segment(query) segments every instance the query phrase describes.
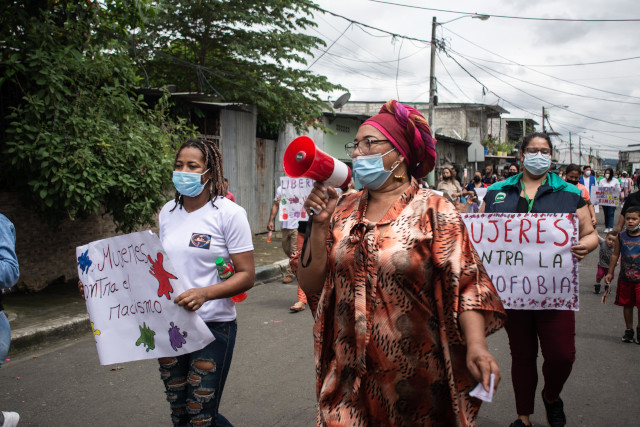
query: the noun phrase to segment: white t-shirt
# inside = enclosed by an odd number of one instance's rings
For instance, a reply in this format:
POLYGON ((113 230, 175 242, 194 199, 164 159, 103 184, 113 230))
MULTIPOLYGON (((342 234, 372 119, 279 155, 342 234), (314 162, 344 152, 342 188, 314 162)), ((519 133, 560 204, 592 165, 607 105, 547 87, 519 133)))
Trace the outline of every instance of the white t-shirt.
MULTIPOLYGON (((283 220, 281 221, 283 230, 284 229, 298 229, 298 219, 290 215, 288 220, 283 220)), ((281 200, 279 200, 282 194, 282 187, 278 186, 276 190, 276 192, 274 200, 275 201, 279 202, 281 200)))
MULTIPOLYGON (((189 213, 179 205, 171 212, 175 205, 173 200, 165 204, 159 215, 159 225, 160 239, 180 279, 186 288, 201 288, 221 283, 215 264, 215 259, 222 256, 227 262, 231 261, 230 254, 241 253, 253 250, 252 236, 246 213, 242 207, 223 197, 216 197, 215 202, 216 208, 209 202, 196 211, 189 213)), ((235 303, 229 298, 207 301, 197 312, 203 320, 221 322, 234 320, 236 316, 235 303)))
POLYGON ((599 181, 597 185, 601 186, 602 187, 614 187, 620 188, 620 182, 615 177, 608 181, 604 178, 599 181))

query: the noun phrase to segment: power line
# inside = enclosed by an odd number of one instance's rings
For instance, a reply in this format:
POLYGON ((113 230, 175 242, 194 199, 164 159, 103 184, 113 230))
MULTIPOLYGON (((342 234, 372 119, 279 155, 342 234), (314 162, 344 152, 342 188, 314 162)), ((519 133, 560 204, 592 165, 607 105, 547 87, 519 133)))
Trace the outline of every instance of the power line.
MULTIPOLYGON (((399 38, 416 41, 430 45, 432 41, 406 36, 388 31, 357 21, 351 19, 339 14, 321 8, 315 5, 310 4, 308 5, 320 11, 348 21, 358 26, 364 32, 369 35, 373 36, 362 28, 362 27, 371 29, 399 38)), ((458 66, 483 87, 484 91, 488 91, 504 102, 534 117, 538 115, 502 97, 494 91, 489 89, 454 58, 449 56, 458 66)), ((636 97, 603 90, 576 83, 543 73, 537 70, 531 70, 538 73, 558 80, 563 81, 593 90, 620 96, 640 99, 640 97, 636 97)), ((493 52, 468 40, 447 28, 448 31, 466 41, 494 55, 506 60, 513 64, 527 68, 527 66, 518 63, 493 52)), ((586 128, 572 124, 567 124, 577 128, 607 135, 605 132, 599 130, 586 128)), ((631 139, 622 137, 615 135, 608 135, 617 138, 635 141, 631 139)), ((586 118, 595 119, 589 116, 586 116, 586 118)), ((611 124, 618 125, 616 122, 611 124)))
POLYGON ((314 4, 310 3, 306 3, 303 1, 301 1, 310 7, 320 11, 340 18, 363 27, 375 30, 392 36, 409 40, 412 40, 424 43, 431 44, 431 41, 403 35, 389 31, 378 28, 349 18, 331 11, 322 8, 314 4))
MULTIPOLYGON (((494 91, 490 89, 476 77, 454 58, 447 54, 448 57, 452 60, 466 73, 479 84, 484 88, 482 89, 491 93, 504 102, 515 107, 516 108, 527 113, 531 116, 535 117, 537 114, 527 110, 527 109, 516 104, 504 98, 494 91)), ((567 124, 576 128, 590 131, 607 135, 607 134, 601 131, 595 129, 591 129, 576 125, 572 124, 567 124)), ((632 139, 628 138, 621 137, 616 135, 608 135, 618 138, 633 141, 637 141, 632 139)), ((555 121, 560 122, 559 119, 555 121)))
POLYGON ((396 86, 396 95, 399 103, 400 99, 398 88, 398 76, 400 69, 400 56, 403 43, 404 40, 402 40, 400 46, 398 50, 398 56, 396 72, 395 80, 396 86))
POLYGON ((473 100, 464 92, 453 78, 446 66, 442 60, 441 56, 436 52, 436 55, 444 69, 454 84, 458 89, 462 95, 471 101, 473 100))
POLYGON ((323 51, 323 53, 314 60, 312 64, 311 64, 305 69, 308 70, 324 56, 335 44, 346 32, 350 27, 351 29, 352 24, 350 23, 338 37, 333 42, 327 49, 323 51))
POLYGON ((529 17, 502 15, 497 15, 486 13, 457 11, 442 9, 431 8, 420 6, 402 4, 379 0, 369 0, 372 2, 397 6, 409 8, 441 12, 465 15, 480 15, 489 16, 493 18, 514 19, 522 20, 545 21, 583 22, 638 22, 640 19, 588 19, 566 18, 549 18, 529 17))
POLYGON ((589 128, 579 125, 574 124, 576 123, 570 123, 560 120, 556 119, 553 120, 561 125, 567 132, 576 132, 572 129, 580 129, 583 131, 587 131, 591 132, 598 133, 605 136, 612 137, 629 141, 637 142, 637 139, 633 139, 620 136, 612 134, 609 132, 596 129, 589 128), (570 130, 569 125, 571 128, 570 130))
MULTIPOLYGON (((325 58, 328 62, 333 64, 337 67, 342 71, 349 71, 355 74, 359 74, 372 79, 381 80, 379 77, 374 76, 362 71, 352 67, 338 59, 332 58, 325 58)), ((395 71, 389 63, 384 63, 382 67, 378 67, 375 71, 380 74, 387 78, 392 78, 391 71, 395 71), (383 73, 381 68, 389 69, 389 73, 383 73)), ((372 53, 364 49, 364 51, 376 59, 382 61, 384 60, 380 59, 372 53)), ((310 28, 315 32, 326 39, 327 37, 314 28, 310 28)), ((356 45, 358 45, 347 36, 343 36, 344 39, 348 40, 356 45)), ((328 56, 333 56, 340 59, 340 56, 332 53, 328 53, 328 56)), ((343 46, 343 48, 348 50, 349 52, 353 52, 348 48, 343 46)), ((394 62, 397 60, 389 61, 390 62, 394 62)), ((318 49, 319 51, 323 50, 318 49)))
MULTIPOLYGON (((581 84, 544 73, 538 70, 532 69, 537 65, 532 65, 530 66, 518 63, 489 50, 461 36, 448 28, 446 29, 448 31, 467 42, 507 61, 511 64, 517 65, 551 78, 571 84, 593 90, 614 95, 637 99, 640 99, 640 97, 613 92, 600 89, 581 84)), ((431 44, 431 41, 402 35, 371 26, 351 19, 344 16, 319 7, 314 5, 309 5, 318 10, 348 21, 361 27, 369 28, 392 36, 404 39, 416 41, 423 43, 431 44)), ((628 60, 635 59, 640 57, 631 57, 617 60, 593 62, 593 64, 628 60)), ((377 1, 384 4, 386 2, 377 1)), ((365 31, 366 34, 372 35, 371 34, 365 31)), ((451 12, 454 13, 463 13, 461 12, 451 12)), ((378 0, 370 0, 374 2, 378 0)), ((564 65, 568 66, 571 64, 566 64, 564 65)), ((359 28, 363 31, 363 28, 359 28)), ((497 62, 503 64, 505 63, 499 62, 497 62)))
POLYGON ((573 81, 568 80, 547 74, 524 65, 503 56, 489 50, 461 36, 448 28, 446 30, 465 41, 493 55, 501 58, 508 61, 512 64, 520 66, 535 72, 551 78, 582 87, 593 90, 614 95, 637 99, 640 99, 640 97, 613 92, 600 89, 580 84, 573 81))
MULTIPOLYGON (((522 66, 527 67, 534 67, 538 68, 545 67, 561 67, 582 66, 591 65, 620 62, 633 60, 640 59, 640 56, 633 57, 623 58, 608 60, 604 60, 592 62, 579 63, 567 64, 522 64, 522 66)), ((481 58, 468 55, 466 55, 470 58, 481 61, 503 65, 513 65, 513 62, 495 61, 490 60, 485 58, 481 58)))
POLYGON ((634 57, 622 58, 610 60, 606 60, 591 62, 582 63, 564 64, 527 64, 524 66, 533 67, 564 67, 579 66, 592 65, 609 63, 613 63, 627 61, 638 59, 640 59, 640 56, 636 56, 634 57))
POLYGON ((466 60, 477 67, 483 69, 487 69, 499 74, 527 84, 556 92, 579 97, 593 99, 602 101, 618 103, 627 104, 640 105, 640 102, 622 101, 609 99, 590 96, 561 90, 534 83, 530 81, 518 78, 501 72, 487 66, 483 66, 476 63, 472 61, 468 58, 460 53, 450 49, 450 51, 456 54, 462 58, 466 60))
MULTIPOLYGON (((593 120, 618 126, 626 127, 636 129, 640 129, 640 127, 638 126, 627 125, 593 117, 588 115, 572 111, 565 107, 560 105, 556 105, 544 99, 530 93, 496 76, 485 69, 483 70, 494 78, 523 93, 538 100, 568 112, 574 114, 593 120)), ((483 69, 479 67, 473 62, 469 61, 478 68, 483 69)))
MULTIPOLYGON (((381 61, 369 61, 365 60, 346 57, 338 54, 327 52, 327 55, 342 59, 342 60, 356 62, 360 63, 377 65, 395 63, 399 60, 397 59, 381 61)), ((420 50, 400 58, 400 60, 404 60, 412 57, 422 52, 421 51, 427 48, 421 48, 420 50)))
MULTIPOLYGON (((396 72, 391 65, 386 65, 396 61, 396 60, 386 62, 386 61, 375 54, 350 38, 347 34, 342 37, 350 42, 360 50, 365 52, 380 64, 384 64, 382 65, 391 72, 396 72)), ((339 30, 328 21, 322 17, 319 17, 332 28, 338 32, 339 30)), ((355 26, 355 27, 369 35, 371 35, 370 33, 363 30, 363 28, 356 24, 350 23, 355 26)), ((321 35, 323 38, 328 39, 327 37, 316 29, 312 27, 311 28, 313 31, 321 35)), ((353 53, 355 57, 357 55, 350 49, 344 46, 342 47, 350 53, 353 53)), ((385 74, 390 78, 393 76, 390 74, 385 74)), ((381 37, 389 37, 389 35, 385 35, 381 37)), ((358 71, 354 69, 354 73, 358 71)), ((373 60, 372 63, 376 63, 373 60)), ((330 53, 330 55, 335 55, 333 54, 330 53)))

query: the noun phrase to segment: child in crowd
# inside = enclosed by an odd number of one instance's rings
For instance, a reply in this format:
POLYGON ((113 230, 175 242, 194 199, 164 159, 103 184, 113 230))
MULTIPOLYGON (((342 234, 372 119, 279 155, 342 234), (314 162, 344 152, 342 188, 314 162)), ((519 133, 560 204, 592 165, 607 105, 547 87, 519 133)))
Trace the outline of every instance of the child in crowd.
MULTIPOLYGON (((610 260, 617 240, 618 232, 614 230, 608 232, 604 238, 598 236, 600 249, 599 250, 599 259, 596 277, 596 283, 594 286, 594 293, 599 295, 601 287, 601 280, 609 271, 610 260)), ((605 284, 605 293, 607 293, 609 288, 609 284, 605 284)), ((613 270, 612 272, 612 281, 614 277, 613 270)))
MULTIPOLYGON (((623 312, 626 328, 622 341, 628 343, 634 342, 633 319, 633 306, 640 308, 640 207, 634 206, 628 209, 625 214, 625 224, 626 230, 619 234, 609 265, 609 270, 605 278, 605 282, 608 286, 613 279, 613 275, 619 256, 621 268, 616 294, 615 304, 623 307, 623 312)), ((636 331, 636 343, 640 344, 640 315, 636 331)), ((605 291, 603 302, 610 291, 610 288, 605 291)))

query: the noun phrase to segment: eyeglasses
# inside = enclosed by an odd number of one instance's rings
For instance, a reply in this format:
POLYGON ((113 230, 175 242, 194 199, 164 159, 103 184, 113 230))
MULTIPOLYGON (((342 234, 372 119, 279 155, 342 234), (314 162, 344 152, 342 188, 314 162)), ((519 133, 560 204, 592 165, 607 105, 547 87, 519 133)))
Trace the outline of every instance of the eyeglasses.
POLYGON ((385 142, 390 142, 386 139, 375 140, 369 139, 364 139, 360 141, 355 140, 346 144, 345 145, 345 152, 350 158, 357 148, 361 155, 368 155, 370 151, 371 144, 375 144, 385 142))
POLYGON ((527 154, 536 154, 540 152, 544 155, 548 155, 551 153, 551 149, 547 148, 526 147, 523 151, 527 154))

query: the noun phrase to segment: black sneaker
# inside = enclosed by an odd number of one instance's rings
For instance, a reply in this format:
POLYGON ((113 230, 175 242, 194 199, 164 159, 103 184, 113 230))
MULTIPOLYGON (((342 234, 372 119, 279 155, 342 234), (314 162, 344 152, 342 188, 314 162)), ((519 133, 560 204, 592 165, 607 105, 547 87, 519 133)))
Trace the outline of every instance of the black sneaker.
POLYGON ((639 327, 637 328, 636 329, 636 343, 640 345, 640 327, 639 327))
POLYGON ((630 343, 634 342, 634 333, 633 329, 629 328, 631 329, 626 329, 624 334, 622 338, 622 341, 626 343, 630 343))
POLYGON ((542 399, 545 407, 547 419, 548 423, 550 427, 564 427, 566 424, 566 417, 564 413, 563 407, 563 403, 562 399, 558 398, 558 400, 552 403, 547 402, 544 397, 544 391, 542 391, 542 399))
POLYGON ((594 287, 594 292, 595 294, 599 294, 600 293, 601 285, 599 284, 595 284, 594 287))
POLYGON ((509 427, 532 427, 532 424, 530 425, 525 424, 522 420, 518 419, 509 425, 511 426, 509 427))

